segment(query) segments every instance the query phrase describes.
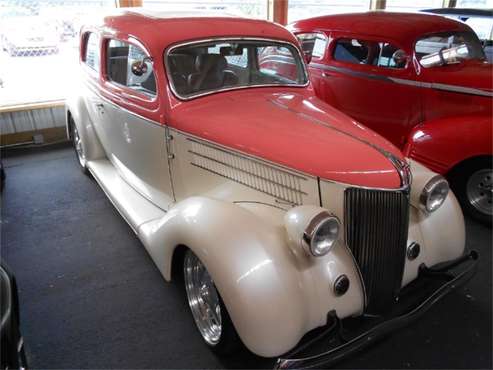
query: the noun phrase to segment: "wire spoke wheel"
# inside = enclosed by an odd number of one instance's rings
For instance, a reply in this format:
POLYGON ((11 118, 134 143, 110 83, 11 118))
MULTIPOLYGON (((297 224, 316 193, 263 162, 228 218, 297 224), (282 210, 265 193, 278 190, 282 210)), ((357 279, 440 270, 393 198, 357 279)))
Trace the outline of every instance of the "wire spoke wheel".
POLYGON ((480 212, 487 215, 491 216, 493 213, 492 197, 493 193, 493 171, 490 169, 482 169, 473 173, 468 180, 466 190, 468 200, 472 206, 480 212))
POLYGON ((189 304, 196 324, 203 338, 209 345, 214 346, 220 342, 222 331, 222 326, 221 309, 219 296, 213 281, 205 267, 193 252, 187 251, 184 262, 184 270, 185 286, 189 304))

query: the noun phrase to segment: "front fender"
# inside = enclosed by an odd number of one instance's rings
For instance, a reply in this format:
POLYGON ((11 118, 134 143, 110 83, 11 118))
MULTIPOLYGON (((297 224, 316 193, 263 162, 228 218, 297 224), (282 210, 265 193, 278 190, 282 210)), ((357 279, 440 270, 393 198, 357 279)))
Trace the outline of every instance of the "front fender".
MULTIPOLYGON (((325 324, 328 311, 335 310, 340 317, 361 313, 363 306, 363 292, 357 271, 351 256, 344 245, 337 246, 326 256, 318 259, 312 258, 290 248, 286 240, 286 232, 281 222, 271 222, 258 216, 250 209, 231 203, 200 197, 193 197, 176 204, 162 219, 151 221, 139 227, 138 234, 166 279, 170 281, 172 254, 177 245, 186 245, 197 255, 207 268, 221 295, 237 331, 244 344, 254 353, 267 357, 280 355, 293 348, 307 331, 325 324), (341 297, 334 297, 331 284, 343 272, 349 277, 351 283, 349 291, 341 297)), ((285 211, 269 206, 272 219, 282 219, 285 211)))
POLYGON ((466 116, 443 118, 427 121, 415 127, 411 132, 408 138, 404 151, 405 155, 422 163, 434 171, 441 174, 445 174, 457 164, 467 159, 483 155, 491 155, 493 151, 491 142, 493 121, 491 116, 479 115, 468 115, 466 116))

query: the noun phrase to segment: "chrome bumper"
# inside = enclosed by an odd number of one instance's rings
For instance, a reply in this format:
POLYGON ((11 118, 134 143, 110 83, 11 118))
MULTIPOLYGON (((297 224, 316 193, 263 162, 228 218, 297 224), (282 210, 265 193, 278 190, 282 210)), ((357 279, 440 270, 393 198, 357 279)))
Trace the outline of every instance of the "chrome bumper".
MULTIPOLYGON (((275 365, 274 369, 301 369, 329 367, 395 331, 404 327, 416 320, 429 310, 433 305, 452 290, 472 277, 476 269, 479 256, 476 251, 472 251, 456 259, 432 268, 421 265, 417 282, 431 279, 445 281, 437 289, 418 304, 402 313, 402 309, 396 308, 393 312, 400 311, 400 313, 381 316, 364 316, 360 319, 373 322, 370 328, 349 338, 343 327, 343 322, 337 318, 334 312, 328 313, 328 326, 322 333, 287 354, 285 358, 279 358, 275 365), (322 353, 303 357, 297 357, 303 352, 307 350, 313 345, 323 339, 328 341, 337 338, 340 344, 322 353), (466 269, 454 275, 449 270, 467 264, 466 269)), ((402 297, 408 293, 407 288, 402 291, 402 297)), ((409 287, 410 291, 414 287, 409 287)), ((396 302, 396 306, 401 304, 396 302)))

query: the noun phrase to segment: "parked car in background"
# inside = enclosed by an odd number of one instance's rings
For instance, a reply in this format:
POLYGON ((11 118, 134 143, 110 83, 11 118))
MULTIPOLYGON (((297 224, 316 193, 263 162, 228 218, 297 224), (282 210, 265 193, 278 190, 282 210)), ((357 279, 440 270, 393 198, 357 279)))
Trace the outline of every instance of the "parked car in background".
POLYGON ((439 8, 435 9, 430 9, 422 10, 422 12, 440 15, 450 18, 459 20, 469 25, 475 32, 483 44, 485 54, 489 63, 493 63, 493 9, 480 9, 458 8, 439 8))
POLYGON ((311 80, 318 96, 326 102, 386 137, 408 156, 448 178, 465 211, 480 221, 491 224, 493 211, 492 198, 492 130, 493 88, 492 65, 487 63, 480 41, 470 27, 461 22, 433 15, 421 14, 378 12, 368 12, 342 15, 325 16, 296 22, 287 27, 298 36, 304 50, 312 58, 309 67, 311 80))
MULTIPOLYGON (((296 38, 283 27, 266 21, 193 13, 170 13, 136 8, 118 11, 82 28, 80 50, 80 80, 66 104, 67 129, 83 172, 92 174, 141 241, 167 281, 183 276, 191 313, 206 344, 217 353, 231 353, 241 341, 256 355, 269 357, 282 355, 293 348, 308 331, 326 325, 336 327, 339 319, 371 313, 378 315, 394 308, 398 299, 406 296, 406 286, 425 275, 444 277, 440 272, 478 257, 475 253, 464 254, 465 232, 462 211, 444 178, 412 160, 407 160, 393 144, 316 97, 309 81, 303 57, 296 38), (433 269, 437 263, 445 263, 438 272, 433 269)), ((445 284, 410 313, 394 317, 387 324, 374 326, 356 340, 314 357, 279 361, 277 367, 298 367, 330 362, 341 358, 373 340, 410 321, 467 276, 468 269, 445 284)))
POLYGON ((8 7, 0 12, 0 43, 2 50, 6 51, 11 56, 19 56, 23 55, 32 56, 37 56, 58 53, 59 37, 57 31, 56 24, 36 14, 32 11, 26 8, 20 7, 8 7))

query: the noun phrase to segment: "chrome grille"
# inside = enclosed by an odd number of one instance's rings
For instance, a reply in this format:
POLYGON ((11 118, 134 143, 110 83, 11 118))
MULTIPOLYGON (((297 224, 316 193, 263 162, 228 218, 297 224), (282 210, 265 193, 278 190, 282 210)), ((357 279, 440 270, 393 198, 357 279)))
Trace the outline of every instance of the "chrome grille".
POLYGON ((399 291, 401 284, 405 260, 409 218, 409 203, 407 195, 402 192, 387 191, 353 188, 347 188, 345 192, 345 232, 346 242, 353 254, 359 266, 365 287, 367 301, 366 308, 367 312, 377 313, 389 308, 399 291))

